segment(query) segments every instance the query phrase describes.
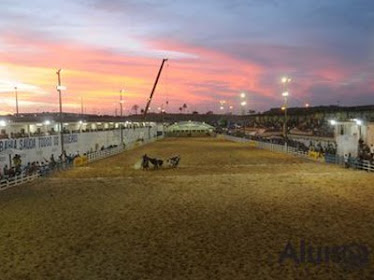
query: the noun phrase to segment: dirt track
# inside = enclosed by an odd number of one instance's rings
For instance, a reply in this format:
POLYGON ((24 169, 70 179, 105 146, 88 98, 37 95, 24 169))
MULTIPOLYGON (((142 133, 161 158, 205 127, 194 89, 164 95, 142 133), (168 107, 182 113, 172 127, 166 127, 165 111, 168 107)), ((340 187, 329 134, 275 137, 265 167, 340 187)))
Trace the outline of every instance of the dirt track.
POLYGON ((365 268, 347 267, 331 262, 327 264, 303 264, 298 266, 289 260, 280 265, 279 257, 288 240, 297 248, 301 239, 316 247, 349 244, 353 242, 363 243, 374 249, 374 174, 349 170, 308 161, 286 155, 250 148, 245 144, 240 144, 214 139, 196 139, 169 139, 138 148, 99 162, 26 185, 0 192, 0 279, 230 279, 373 279, 374 259, 370 248, 370 264, 365 268), (175 170, 141 171, 133 167, 144 153, 164 158, 179 153, 182 158, 180 168, 175 170))

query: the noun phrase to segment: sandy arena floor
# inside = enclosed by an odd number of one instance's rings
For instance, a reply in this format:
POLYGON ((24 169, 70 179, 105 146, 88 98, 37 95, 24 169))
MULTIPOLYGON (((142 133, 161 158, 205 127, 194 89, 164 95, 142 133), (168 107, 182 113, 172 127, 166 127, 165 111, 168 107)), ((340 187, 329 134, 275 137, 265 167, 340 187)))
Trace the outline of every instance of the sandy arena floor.
POLYGON ((0 280, 78 279, 274 279, 374 279, 372 248, 374 248, 374 174, 315 163, 294 157, 251 148, 246 145, 215 139, 168 139, 129 151, 117 156, 25 185, 0 192, 0 280), (343 265, 332 261, 322 264, 305 263, 298 265, 289 259, 280 264, 279 258, 289 240, 299 253, 299 244, 303 240, 315 247, 350 244, 354 242, 365 244, 369 250, 369 265, 362 267, 343 265), (182 157, 180 168, 173 170, 144 171, 133 168, 145 152, 150 156, 166 157, 179 153, 182 157))

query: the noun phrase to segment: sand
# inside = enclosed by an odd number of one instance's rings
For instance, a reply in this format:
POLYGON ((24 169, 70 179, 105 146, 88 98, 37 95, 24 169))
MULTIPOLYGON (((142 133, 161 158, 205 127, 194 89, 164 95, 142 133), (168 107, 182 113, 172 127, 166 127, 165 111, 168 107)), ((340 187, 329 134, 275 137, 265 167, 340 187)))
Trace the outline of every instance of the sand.
POLYGON ((89 165, 0 192, 0 279, 209 279, 374 279, 372 248, 374 248, 374 174, 344 169, 291 156, 252 148, 247 145, 210 138, 184 138, 159 141, 89 165), (360 243, 370 248, 370 261, 368 265, 360 267, 330 261, 323 264, 304 263, 299 265, 289 259, 281 263, 278 258, 289 240, 296 249, 301 239, 316 247, 360 243), (178 154, 182 157, 180 168, 143 171, 139 168, 140 158, 145 152, 150 156, 165 158, 178 154))

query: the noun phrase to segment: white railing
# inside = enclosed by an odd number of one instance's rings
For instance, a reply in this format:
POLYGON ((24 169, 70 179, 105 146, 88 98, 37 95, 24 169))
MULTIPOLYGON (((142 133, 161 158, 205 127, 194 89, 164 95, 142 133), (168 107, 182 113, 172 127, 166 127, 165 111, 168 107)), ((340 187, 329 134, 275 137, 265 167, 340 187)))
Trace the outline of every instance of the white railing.
POLYGON ((37 172, 31 175, 25 175, 21 174, 21 175, 14 176, 8 179, 4 179, 0 180, 0 191, 3 190, 7 189, 11 187, 19 185, 32 181, 41 176, 40 172, 37 172))
POLYGON ((91 162, 105 158, 115 155, 116 155, 124 151, 124 148, 122 147, 116 147, 114 148, 101 150, 99 151, 87 154, 87 161, 90 162, 91 162))
MULTIPOLYGON (((257 148, 269 150, 275 152, 287 153, 313 160, 321 162, 322 161, 327 163, 331 163, 339 165, 344 166, 344 158, 340 156, 336 155, 332 155, 317 157, 319 158, 311 157, 310 153, 299 150, 296 148, 285 145, 273 144, 271 143, 252 140, 228 135, 224 135, 224 139, 231 141, 243 143, 247 143, 252 144, 252 146, 257 148)), ((369 171, 370 172, 374 172, 374 164, 367 160, 363 160, 361 161, 357 159, 353 158, 349 162, 349 167, 352 168, 369 171)))

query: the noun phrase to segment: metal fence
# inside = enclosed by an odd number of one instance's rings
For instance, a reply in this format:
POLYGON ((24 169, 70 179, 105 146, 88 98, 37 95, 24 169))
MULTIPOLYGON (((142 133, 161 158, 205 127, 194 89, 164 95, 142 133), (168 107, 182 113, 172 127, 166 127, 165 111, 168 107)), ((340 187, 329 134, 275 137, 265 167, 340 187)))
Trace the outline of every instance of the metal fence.
POLYGON ((374 163, 367 160, 362 160, 355 158, 350 158, 346 164, 343 156, 328 154, 322 154, 315 152, 310 151, 306 152, 290 146, 284 145, 275 144, 267 142, 256 141, 245 138, 236 137, 228 135, 224 135, 224 138, 231 141, 243 143, 249 143, 249 145, 257 148, 269 150, 274 152, 278 152, 292 154, 301 157, 316 161, 332 164, 334 164, 355 169, 364 170, 370 172, 374 172, 374 163))

